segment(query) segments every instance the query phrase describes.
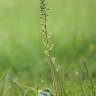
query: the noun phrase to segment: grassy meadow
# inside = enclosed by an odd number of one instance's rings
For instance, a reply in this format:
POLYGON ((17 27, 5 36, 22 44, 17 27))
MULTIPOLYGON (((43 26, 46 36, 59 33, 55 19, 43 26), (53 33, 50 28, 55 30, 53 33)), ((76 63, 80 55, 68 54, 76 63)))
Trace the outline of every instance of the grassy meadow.
MULTIPOLYGON (((40 1, 38 0, 0 0, 0 96, 37 96, 37 93, 38 89, 42 89, 46 87, 48 87, 52 90, 51 86, 50 77, 49 66, 47 62, 47 59, 44 53, 45 49, 42 42, 40 19, 40 1)), ((50 40, 55 46, 55 50, 56 62, 58 65, 60 76, 60 83, 65 91, 65 95, 63 94, 62 96, 96 96, 96 0, 47 0, 47 5, 49 9, 48 14, 49 14, 47 24, 48 28, 48 32, 52 33, 50 40)))

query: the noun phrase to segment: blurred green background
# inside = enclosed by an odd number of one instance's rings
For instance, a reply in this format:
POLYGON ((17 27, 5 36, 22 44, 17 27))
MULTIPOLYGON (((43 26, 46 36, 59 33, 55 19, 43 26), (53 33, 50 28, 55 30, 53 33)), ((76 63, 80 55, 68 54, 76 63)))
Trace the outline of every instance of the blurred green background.
MULTIPOLYGON (((39 0, 0 0, 0 76, 6 72, 10 71, 12 74, 21 80, 25 82, 28 82, 33 80, 37 80, 43 78, 47 78, 48 70, 48 68, 46 60, 44 53, 44 48, 42 42, 40 30, 40 23, 39 0)), ((49 14, 48 19, 48 29, 51 34, 52 32, 52 34, 51 38, 56 47, 55 52, 56 50, 56 62, 62 66, 62 70, 69 72, 76 71, 72 69, 74 69, 78 63, 78 60, 82 57, 86 58, 89 68, 93 73, 96 69, 96 19, 96 0, 47 0, 48 2, 48 8, 52 9, 47 13, 49 14)))

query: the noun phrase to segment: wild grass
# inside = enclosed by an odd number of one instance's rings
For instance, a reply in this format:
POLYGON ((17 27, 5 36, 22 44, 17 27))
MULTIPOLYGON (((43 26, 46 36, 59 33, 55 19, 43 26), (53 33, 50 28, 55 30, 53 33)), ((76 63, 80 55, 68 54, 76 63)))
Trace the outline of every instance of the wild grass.
MULTIPOLYGON (((63 76, 60 78, 59 75, 61 74, 58 74, 59 69, 56 68, 56 64, 57 66, 56 61, 55 54, 55 50, 52 50, 55 48, 54 44, 50 44, 49 39, 50 41, 50 38, 48 30, 47 21, 48 23, 48 18, 47 18, 49 14, 48 13, 47 11, 49 10, 47 6, 47 4, 46 0, 40 0, 40 8, 41 18, 40 16, 41 20, 41 24, 42 36, 42 40, 45 47, 45 54, 47 55, 48 59, 48 63, 50 67, 51 72, 50 73, 52 74, 50 74, 52 81, 53 87, 51 88, 55 89, 53 91, 54 96, 67 96, 66 92, 64 87, 66 86, 62 86, 62 85, 64 81, 62 82, 60 82, 60 79, 65 78, 63 76), (51 53, 54 52, 54 54, 51 53)), ((87 95, 87 92, 85 92, 85 88, 84 88, 82 79, 81 79, 82 77, 79 76, 79 80, 80 84, 81 94, 82 96, 86 96, 89 94, 93 96, 95 96, 95 89, 94 84, 92 78, 93 77, 90 77, 88 69, 86 64, 84 60, 82 61, 84 62, 80 62, 81 64, 79 64, 80 66, 79 65, 80 69, 80 73, 83 73, 82 76, 84 73, 82 72, 84 68, 86 72, 84 78, 83 76, 83 79, 87 77, 88 82, 89 80, 89 85, 87 83, 87 86, 92 86, 91 87, 89 92, 87 95), (83 65, 83 67, 81 67, 81 65, 82 63, 83 65)), ((74 46, 76 46, 75 44, 74 46)), ((62 74, 64 74, 63 72, 62 74)))
POLYGON ((45 47, 45 51, 44 51, 46 55, 48 58, 48 62, 49 66, 50 74, 51 81, 50 81, 52 85, 53 94, 56 96, 61 96, 62 94, 62 89, 63 91, 61 84, 60 83, 59 74, 59 70, 57 66, 58 66, 56 63, 55 50, 54 51, 55 47, 53 43, 52 45, 50 42, 50 36, 48 30, 47 22, 48 20, 47 16, 49 15, 47 11, 49 10, 47 7, 47 2, 44 0, 40 0, 40 8, 41 18, 40 16, 41 20, 41 25, 42 29, 41 27, 42 33, 42 40, 45 47))
MULTIPOLYGON (((95 69, 96 69, 95 65, 96 59, 96 30, 95 26, 96 20, 96 14, 95 9, 96 2, 93 0, 83 1, 85 0, 66 0, 62 1, 52 0, 48 0, 47 5, 51 10, 48 11, 49 16, 47 18, 47 28, 47 32, 48 37, 45 37, 45 32, 43 38, 44 40, 45 48, 41 47, 43 46, 41 41, 40 32, 40 24, 39 4, 40 2, 36 0, 16 0, 18 1, 10 0, 1 0, 0 3, 0 78, 1 76, 0 83, 0 96, 37 96, 38 89, 43 89, 48 86, 52 91, 55 96, 96 96, 96 73, 95 69), (53 35, 49 39, 49 32, 52 32, 53 35), (54 48, 49 53, 50 46, 54 48), (51 61, 52 65, 50 67, 48 60, 51 61), (48 61, 44 55, 44 53, 47 55, 48 61), (49 43, 46 42, 48 38, 49 43), (55 54, 53 53, 55 48, 55 54)), ((45 24, 45 22, 42 23, 45 24)))

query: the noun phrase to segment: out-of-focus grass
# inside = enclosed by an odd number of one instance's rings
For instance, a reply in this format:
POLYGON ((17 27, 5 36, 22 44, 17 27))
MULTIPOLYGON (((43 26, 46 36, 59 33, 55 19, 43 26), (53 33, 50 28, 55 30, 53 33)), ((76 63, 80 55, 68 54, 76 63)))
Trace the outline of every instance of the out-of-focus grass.
MULTIPOLYGON (((48 78, 49 77, 45 74, 48 74, 48 70, 47 66, 46 61, 43 54, 44 50, 42 46, 40 30, 40 25, 39 4, 39 0, 0 0, 0 76, 5 72, 9 70, 10 71, 11 71, 13 76, 17 76, 21 81, 21 82, 28 83, 32 84, 41 80, 42 79, 48 78)), ((61 64, 62 68, 60 69, 66 71, 69 73, 74 72, 73 70, 74 70, 78 63, 76 62, 82 57, 87 58, 88 62, 87 61, 90 70, 94 72, 96 68, 95 61, 96 63, 96 26, 95 28, 96 22, 96 11, 95 13, 96 5, 96 0, 48 0, 48 6, 51 10, 49 11, 48 24, 48 28, 49 32, 52 32, 52 42, 55 43, 56 47, 56 53, 57 63, 61 64)))

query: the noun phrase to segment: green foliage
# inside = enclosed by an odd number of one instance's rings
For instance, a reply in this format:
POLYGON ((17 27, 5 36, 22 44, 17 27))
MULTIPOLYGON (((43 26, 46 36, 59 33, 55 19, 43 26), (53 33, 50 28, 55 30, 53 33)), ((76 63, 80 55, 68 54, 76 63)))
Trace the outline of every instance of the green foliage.
MULTIPOLYGON (((1 76, 0 83, 0 96, 36 96, 36 95, 38 88, 48 87, 50 86, 51 87, 49 67, 47 64, 47 61, 43 53, 47 54, 47 50, 46 50, 42 47, 43 45, 41 39, 40 29, 40 25, 39 0, 0 0, 0 78, 1 76), (33 87, 36 89, 33 91, 29 88, 33 87), (7 72, 11 72, 9 73, 7 75, 7 72), (15 80, 17 82, 12 82, 15 80)), ((96 78, 96 63, 95 65, 96 59, 96 26, 95 28, 96 22, 96 11, 95 13, 96 5, 96 1, 94 0, 47 0, 48 6, 51 10, 49 10, 48 22, 48 31, 53 34, 51 39, 50 37, 50 42, 54 43, 56 48, 55 50, 56 60, 56 63, 60 64, 58 66, 58 67, 60 71, 60 83, 66 90, 65 90, 68 96, 73 96, 77 95, 78 96, 82 96, 82 93, 81 88, 83 86, 86 96, 88 96, 90 91, 91 94, 92 92, 92 87, 93 86, 89 86, 90 81, 87 77, 86 72, 84 66, 83 72, 80 71, 80 74, 78 75, 80 69, 78 69, 78 64, 81 63, 79 60, 81 61, 86 58, 88 70, 94 84, 94 88, 96 91, 96 82, 95 84, 96 78), (80 84, 83 85, 80 87, 80 84), (63 80, 61 78, 64 77, 63 80)), ((55 57, 51 57, 53 63, 55 59, 55 57)), ((92 85, 92 81, 91 84, 92 85)))

